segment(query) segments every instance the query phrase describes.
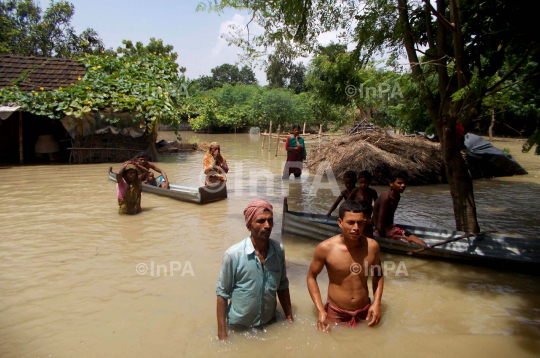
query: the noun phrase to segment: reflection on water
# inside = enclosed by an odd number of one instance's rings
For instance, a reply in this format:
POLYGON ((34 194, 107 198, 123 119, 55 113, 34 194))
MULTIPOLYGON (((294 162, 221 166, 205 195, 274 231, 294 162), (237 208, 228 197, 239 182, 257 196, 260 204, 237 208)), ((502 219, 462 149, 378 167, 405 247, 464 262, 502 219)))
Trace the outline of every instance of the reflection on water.
MULTIPOLYGON (((183 142, 219 141, 230 166, 229 200, 199 206, 143 193, 143 214, 132 217, 119 217, 114 184, 106 179, 109 164, 17 167, 1 170, 0 192, 2 227, 0 238, 0 356, 5 357, 74 357, 118 356, 133 357, 164 356, 252 355, 263 351, 288 356, 331 356, 361 354, 381 356, 537 356, 540 352, 540 285, 537 277, 437 261, 383 254, 382 261, 404 262, 409 276, 389 274, 385 283, 381 324, 373 329, 362 326, 355 330, 337 328, 327 335, 316 331, 316 313, 305 284, 305 276, 317 242, 281 235, 282 196, 288 194, 291 209, 324 214, 335 199, 330 189, 321 189, 313 196, 312 176, 284 181, 280 179, 285 157, 283 149, 275 156, 275 141, 271 151, 261 150, 259 136, 246 134, 208 135, 183 132, 183 142), (275 206, 276 224, 272 237, 285 243, 295 322, 290 324, 283 320, 266 327, 233 332, 228 343, 216 342, 215 287, 224 250, 248 235, 242 213, 245 206, 256 198, 265 198, 275 206), (139 263, 169 266, 171 261, 190 262, 195 275, 140 275, 135 268, 139 263)), ((535 239, 540 227, 536 214, 540 208, 540 187, 513 178, 475 181, 475 191, 482 229, 514 233, 535 239)), ((407 188, 397 215, 397 221, 432 227, 453 228, 451 200, 446 185, 407 188)), ((163 157, 160 164, 172 182, 198 186, 204 153, 198 152, 163 157)), ((324 271, 318 280, 325 298, 328 281, 324 271)), ((177 138, 173 133, 161 133, 168 141, 177 138)), ((375 187, 379 194, 387 188, 375 187)))

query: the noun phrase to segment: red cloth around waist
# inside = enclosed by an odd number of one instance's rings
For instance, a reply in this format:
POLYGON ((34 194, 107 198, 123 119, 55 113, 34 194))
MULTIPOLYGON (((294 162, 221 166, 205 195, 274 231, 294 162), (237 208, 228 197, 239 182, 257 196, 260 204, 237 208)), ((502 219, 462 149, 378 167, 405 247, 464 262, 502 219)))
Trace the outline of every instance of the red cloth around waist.
POLYGON ((370 308, 370 302, 362 309, 354 311, 349 311, 341 309, 327 302, 325 306, 325 311, 327 315, 327 319, 330 324, 347 325, 352 328, 357 327, 357 322, 366 320, 369 308, 370 308))

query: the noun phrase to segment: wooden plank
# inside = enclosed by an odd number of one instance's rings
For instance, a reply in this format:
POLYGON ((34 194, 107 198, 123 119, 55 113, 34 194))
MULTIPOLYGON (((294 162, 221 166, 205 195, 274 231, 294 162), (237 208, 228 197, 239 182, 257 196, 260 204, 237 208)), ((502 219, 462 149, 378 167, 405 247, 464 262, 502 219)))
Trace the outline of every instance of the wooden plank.
POLYGON ((19 110, 19 154, 20 164, 22 164, 24 163, 23 146, 23 124, 22 111, 19 110))
MULTIPOLYGON (((271 139, 272 129, 272 121, 270 121, 269 128, 269 135, 271 139)), ((269 152, 271 148, 271 143, 269 139, 268 150, 269 152)))
POLYGON ((275 156, 279 155, 278 154, 279 143, 280 137, 281 125, 279 124, 277 129, 277 133, 276 148, 275 156))

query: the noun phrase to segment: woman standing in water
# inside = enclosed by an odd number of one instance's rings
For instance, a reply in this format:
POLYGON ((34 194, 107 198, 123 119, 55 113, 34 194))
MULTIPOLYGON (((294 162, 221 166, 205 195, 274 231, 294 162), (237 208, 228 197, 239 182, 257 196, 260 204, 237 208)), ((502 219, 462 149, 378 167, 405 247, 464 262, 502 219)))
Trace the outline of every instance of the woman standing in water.
POLYGON ((287 161, 284 170, 283 175, 283 179, 288 179, 292 173, 296 177, 300 177, 302 172, 303 162, 306 158, 307 155, 304 143, 304 139, 299 136, 300 128, 296 123, 293 127, 291 134, 293 134, 286 139, 287 161))
POLYGON ((119 207, 119 214, 126 214, 133 215, 141 212, 141 200, 142 184, 138 174, 138 169, 146 174, 149 170, 132 161, 126 161, 116 174, 117 186, 117 195, 119 207))

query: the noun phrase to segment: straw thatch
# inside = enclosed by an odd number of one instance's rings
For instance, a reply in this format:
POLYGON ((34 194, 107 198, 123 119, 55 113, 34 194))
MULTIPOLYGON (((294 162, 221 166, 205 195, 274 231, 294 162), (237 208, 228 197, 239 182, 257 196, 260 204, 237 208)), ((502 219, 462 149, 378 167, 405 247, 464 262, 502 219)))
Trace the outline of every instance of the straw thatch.
POLYGON ((306 163, 311 172, 322 173, 331 168, 336 178, 341 179, 347 170, 358 172, 368 170, 373 176, 373 185, 387 185, 392 171, 402 171, 407 173, 409 184, 424 184, 441 183, 444 179, 444 166, 439 143, 434 143, 422 138, 407 137, 372 131, 350 136, 344 136, 315 146, 310 150, 306 163))

